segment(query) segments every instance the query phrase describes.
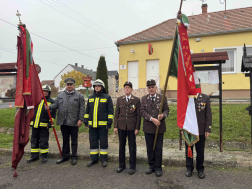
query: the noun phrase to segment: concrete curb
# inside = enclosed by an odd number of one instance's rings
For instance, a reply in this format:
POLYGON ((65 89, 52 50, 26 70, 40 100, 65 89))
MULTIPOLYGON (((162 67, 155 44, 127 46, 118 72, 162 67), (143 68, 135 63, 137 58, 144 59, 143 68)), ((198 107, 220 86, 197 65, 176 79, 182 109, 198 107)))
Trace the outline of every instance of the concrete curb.
MULTIPOLYGON (((240 162, 240 164, 238 160, 229 160, 225 161, 221 160, 215 160, 205 160, 204 165, 206 167, 212 167, 231 168, 239 168, 252 170, 252 163, 248 163, 240 162)), ((171 166, 176 167, 185 167, 185 159, 183 158, 177 158, 167 157, 163 156, 163 160, 162 163, 164 166, 171 167, 171 166)), ((118 154, 109 154, 108 157, 108 161, 111 162, 118 163, 119 158, 118 154)), ((137 164, 145 163, 145 165, 148 161, 146 156, 138 156, 137 159, 137 164)), ((57 152, 51 152, 48 154, 48 158, 60 159, 60 154, 57 152)), ((83 160, 89 161, 91 159, 90 158, 89 154, 78 154, 78 159, 83 160)), ((6 149, 0 148, 0 153, 7 155, 12 155, 12 150, 10 149, 6 149)), ((30 155, 30 151, 29 150, 25 150, 25 155, 30 155)), ((126 157, 126 161, 128 162, 130 157, 126 157)))

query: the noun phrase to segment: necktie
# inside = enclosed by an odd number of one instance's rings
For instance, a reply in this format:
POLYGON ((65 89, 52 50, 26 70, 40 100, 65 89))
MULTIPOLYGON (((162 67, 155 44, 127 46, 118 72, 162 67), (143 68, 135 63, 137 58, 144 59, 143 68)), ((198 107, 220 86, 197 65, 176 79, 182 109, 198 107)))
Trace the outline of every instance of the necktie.
POLYGON ((155 97, 151 97, 152 103, 154 103, 155 97))
POLYGON ((127 98, 127 102, 129 102, 129 98, 127 98))

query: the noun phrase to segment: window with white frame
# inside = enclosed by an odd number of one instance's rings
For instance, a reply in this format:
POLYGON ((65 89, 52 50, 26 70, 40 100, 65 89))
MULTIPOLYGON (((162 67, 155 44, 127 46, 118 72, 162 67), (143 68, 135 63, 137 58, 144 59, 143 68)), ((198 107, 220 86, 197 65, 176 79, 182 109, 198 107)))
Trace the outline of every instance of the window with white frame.
POLYGON ((234 62, 236 62, 235 58, 236 54, 235 56, 236 50, 234 49, 215 49, 215 52, 227 52, 228 54, 229 60, 225 60, 227 61, 223 64, 222 65, 222 71, 223 73, 227 72, 225 73, 230 73, 235 72, 235 67, 236 63, 234 62))
POLYGON ((252 47, 247 47, 246 50, 247 50, 247 54, 248 56, 252 56, 252 47))

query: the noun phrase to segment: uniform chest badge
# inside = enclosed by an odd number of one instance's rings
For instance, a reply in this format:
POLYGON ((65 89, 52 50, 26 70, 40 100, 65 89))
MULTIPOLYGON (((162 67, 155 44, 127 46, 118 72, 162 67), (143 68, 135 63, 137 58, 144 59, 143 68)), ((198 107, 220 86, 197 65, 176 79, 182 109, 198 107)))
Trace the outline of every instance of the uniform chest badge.
POLYGON ((198 107, 198 111, 200 112, 205 109, 206 105, 206 103, 200 102, 202 103, 197 103, 198 107))
POLYGON ((160 103, 157 103, 156 105, 158 110, 159 108, 160 110, 160 105, 161 107, 160 103))
POLYGON ((130 113, 134 113, 136 109, 136 106, 135 105, 131 105, 130 108, 130 113))

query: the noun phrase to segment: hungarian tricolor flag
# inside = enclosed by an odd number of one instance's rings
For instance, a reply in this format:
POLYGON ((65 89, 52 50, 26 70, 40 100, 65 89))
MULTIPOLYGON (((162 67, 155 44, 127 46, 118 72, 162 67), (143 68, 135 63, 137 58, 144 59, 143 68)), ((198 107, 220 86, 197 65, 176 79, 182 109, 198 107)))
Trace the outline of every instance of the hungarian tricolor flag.
POLYGON ((191 60, 191 56, 189 42, 188 38, 187 29, 189 27, 189 23, 187 18, 185 15, 181 15, 181 19, 178 22, 175 35, 175 41, 173 55, 169 75, 172 76, 177 77, 178 81, 177 86, 177 124, 179 129, 183 131, 183 137, 188 145, 188 157, 192 157, 191 146, 196 143, 199 139, 199 135, 197 119, 194 98, 197 98, 197 93, 201 93, 200 85, 193 65, 191 60))
MULTIPOLYGON (((33 59, 32 55, 33 47, 31 39, 28 31, 25 27, 25 25, 19 25, 19 29, 20 33, 17 39, 18 54, 17 61, 17 75, 16 90, 15 103, 16 111, 15 115, 14 136, 13 143, 12 162, 12 166, 15 170, 18 164, 22 157, 24 153, 24 149, 29 140, 29 136, 30 122, 33 118, 34 114, 34 107, 38 106, 43 96, 40 87, 40 83, 39 79, 33 59)), ((13 176, 17 176, 16 171, 13 176)))

